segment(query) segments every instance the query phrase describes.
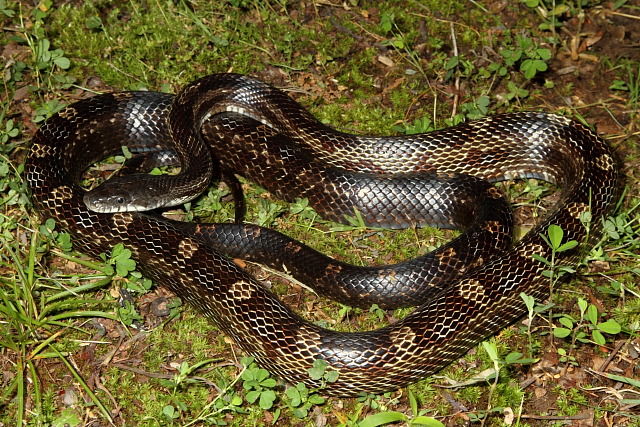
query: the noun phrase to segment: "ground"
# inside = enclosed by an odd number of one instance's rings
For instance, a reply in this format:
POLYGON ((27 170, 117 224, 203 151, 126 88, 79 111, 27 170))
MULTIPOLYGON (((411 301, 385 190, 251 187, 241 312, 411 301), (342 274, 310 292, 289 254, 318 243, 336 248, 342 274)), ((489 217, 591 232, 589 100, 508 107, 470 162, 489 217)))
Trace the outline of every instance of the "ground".
MULTIPOLYGON (((3 33, 0 55, 4 60, 4 90, 0 95, 0 230, 0 358, 1 380, 0 425, 326 425, 441 424, 620 426, 640 425, 640 303, 638 285, 638 168, 640 68, 640 5, 633 1, 412 1, 364 2, 227 0, 222 2, 184 1, 79 2, 75 1, 30 3, 0 0, 3 33), (189 307, 181 306, 167 290, 155 287, 129 270, 126 252, 106 254, 104 261, 88 258, 48 218, 40 218, 32 207, 22 173, 31 138, 44 120, 69 103, 103 91, 142 89, 175 92, 201 75, 229 71, 250 74, 286 90, 325 123, 350 133, 375 134, 427 131, 499 112, 539 110, 565 114, 592 127, 612 146, 619 161, 624 192, 618 210, 607 220, 605 238, 581 261, 571 281, 554 290, 548 302, 539 302, 526 317, 434 376, 396 392, 353 399, 323 398, 322 392, 289 386, 246 361, 235 345, 189 307)), ((288 206, 250 183, 244 183, 249 221, 279 229, 339 259, 361 265, 391 263, 419 255, 443 243, 452 233, 432 229, 383 232, 325 222, 301 202, 288 206)), ((237 260, 306 318, 340 330, 370 329, 405 315, 407 310, 354 310, 320 299, 277 274, 237 260)), ((525 232, 558 196, 554 189, 534 180, 499 185, 515 205, 520 234, 525 232)), ((227 221, 233 216, 233 202, 225 185, 216 186, 177 216, 190 220, 227 221)), ((88 175, 87 182, 109 175, 104 164, 88 175)))

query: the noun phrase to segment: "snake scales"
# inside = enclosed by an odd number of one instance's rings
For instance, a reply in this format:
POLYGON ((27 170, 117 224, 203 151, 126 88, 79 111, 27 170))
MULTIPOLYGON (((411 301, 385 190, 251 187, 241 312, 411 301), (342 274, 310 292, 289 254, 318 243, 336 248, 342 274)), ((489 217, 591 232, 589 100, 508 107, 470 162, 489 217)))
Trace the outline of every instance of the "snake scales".
MULTIPOLYGON (((385 138, 359 137, 337 132, 322 125, 284 93, 252 78, 231 74, 207 76, 186 87, 177 97, 150 92, 128 92, 103 95, 77 102, 50 118, 36 133, 26 165, 26 176, 35 204, 43 217, 54 217, 62 228, 71 232, 82 251, 96 256, 122 241, 131 250, 141 272, 198 308, 265 368, 289 381, 320 385, 307 374, 315 359, 322 359, 339 374, 337 382, 327 384, 327 393, 345 395, 394 389, 434 373, 525 313, 521 291, 541 300, 548 296, 549 280, 540 274, 546 267, 532 257, 536 254, 549 259, 552 251, 540 236, 550 223, 562 226, 566 237, 583 243, 572 250, 557 254, 556 261, 563 264, 574 262, 588 237, 580 215, 589 211, 594 218, 589 237, 595 236, 601 217, 607 213, 616 195, 617 167, 608 146, 588 128, 563 117, 541 113, 519 113, 491 117, 426 134, 385 138), (185 141, 191 153, 176 149, 183 172, 162 185, 177 185, 180 201, 190 198, 184 194, 209 184, 192 171, 214 172, 224 167, 246 176, 287 200, 305 196, 322 215, 339 220, 357 209, 370 225, 401 226, 429 223, 468 227, 469 241, 438 253, 429 268, 417 262, 405 276, 392 266, 383 273, 393 278, 397 273, 406 288, 424 288, 425 274, 450 264, 461 274, 399 304, 420 302, 406 318, 379 330, 349 333, 330 331, 302 319, 224 255, 246 238, 270 237, 259 227, 236 225, 204 232, 199 226, 174 223, 154 214, 134 212, 99 213, 88 209, 78 181, 86 167, 129 144, 140 145, 142 151, 162 145, 170 137, 185 141), (558 202, 546 218, 515 244, 505 248, 503 221, 510 222, 494 189, 479 181, 537 177, 563 187, 558 202), (477 245, 471 238, 477 233, 490 243, 489 251, 476 256, 477 245), (473 195, 487 196, 489 209, 473 195), (450 194, 459 189, 465 197, 450 194), (456 264, 459 257, 470 265, 456 264), (497 213, 500 221, 487 217, 497 213), (453 206, 463 213, 450 213, 453 206)), ((294 262, 300 247, 285 239, 275 250, 288 255, 285 261, 278 259, 273 264, 294 262)), ((329 273, 318 270, 318 264, 305 264, 297 270, 307 271, 309 278, 336 273, 344 267, 330 263, 329 273)), ((162 197, 168 189, 156 190, 148 190, 162 197)), ((146 178, 138 176, 139 185, 147 186, 146 178)), ((342 299, 352 301, 356 296, 349 294, 342 299)), ((342 290, 327 292, 341 297, 342 290)), ((373 278, 383 274, 372 269, 373 278)))

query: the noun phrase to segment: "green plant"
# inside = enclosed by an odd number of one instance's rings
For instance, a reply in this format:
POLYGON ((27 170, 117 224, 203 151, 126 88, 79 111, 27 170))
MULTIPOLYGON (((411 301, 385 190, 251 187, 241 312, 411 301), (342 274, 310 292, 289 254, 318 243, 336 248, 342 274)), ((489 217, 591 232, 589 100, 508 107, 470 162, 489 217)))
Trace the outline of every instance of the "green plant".
POLYGON ((529 91, 519 86, 513 81, 509 81, 507 84, 508 93, 507 91, 506 96, 507 100, 517 99, 521 99, 525 98, 529 96, 529 91))
POLYGON ((330 229, 331 232, 336 232, 355 231, 359 230, 361 231, 371 229, 376 229, 367 226, 361 213, 361 212, 354 208, 354 216, 345 215, 345 219, 347 223, 342 223, 334 224, 330 229))
MULTIPOLYGON (((551 52, 549 49, 540 47, 529 37, 522 35, 517 35, 516 40, 516 45, 504 47, 500 52, 504 59, 506 67, 511 67, 518 66, 523 73, 525 79, 530 80, 540 73, 546 71, 548 67, 547 62, 551 57, 551 52)), ((514 98, 521 99, 529 96, 529 91, 525 89, 522 85, 517 85, 514 81, 509 81, 507 85, 508 86, 507 101, 514 98)))
POLYGON ((106 274, 111 276, 115 274, 121 278, 125 277, 135 270, 136 265, 135 261, 131 258, 132 253, 129 249, 125 248, 123 244, 119 243, 114 246, 109 257, 104 254, 101 254, 101 259, 105 262, 107 267, 105 271, 106 274))
MULTIPOLYGON (((54 240, 60 249, 64 252, 69 252, 72 248, 71 237, 68 233, 64 232, 59 232, 55 229, 56 225, 54 218, 48 218, 44 223, 39 226, 39 231, 43 236, 47 238, 47 246, 49 245, 49 241, 54 240)), ((42 251, 46 249, 44 247, 40 249, 42 251)))
POLYGON ((487 401, 487 408, 485 411, 474 414, 478 421, 482 419, 483 423, 486 415, 492 412, 502 413, 504 408, 500 407, 493 407, 492 398, 493 397, 499 382, 501 370, 507 366, 517 364, 530 364, 535 363, 538 359, 528 358, 522 358, 523 354, 519 352, 512 352, 508 354, 503 358, 499 357, 498 348, 493 340, 490 340, 482 342, 482 346, 493 364, 493 373, 486 375, 487 380, 490 380, 493 376, 493 381, 491 384, 487 401))
POLYGON ((577 303, 580 313, 580 317, 576 319, 567 314, 562 315, 557 321, 564 327, 556 327, 553 331, 554 336, 558 338, 565 338, 572 334, 571 345, 574 346, 576 341, 584 343, 594 342, 596 344, 602 346, 606 344, 606 340, 602 334, 603 333, 614 335, 621 332, 621 326, 612 318, 600 323, 600 315, 596 306, 592 304, 588 304, 583 298, 578 298, 577 303), (587 336, 590 331, 591 339, 587 336))
POLYGON ((426 73, 420 59, 418 52, 412 48, 412 44, 408 35, 402 32, 396 21, 396 16, 394 12, 388 11, 389 12, 382 13, 380 19, 380 28, 385 35, 390 35, 391 37, 382 41, 382 45, 390 47, 404 53, 404 56, 408 63, 414 68, 410 70, 410 73, 420 72, 425 77, 426 73))
MULTIPOLYGON (((245 415, 249 412, 242 407, 244 402, 241 396, 234 391, 235 385, 241 380, 242 372, 237 376, 231 382, 223 385, 214 399, 209 403, 189 422, 184 424, 185 427, 204 422, 210 425, 226 425, 226 422, 220 417, 227 413, 236 413, 245 415)), ((243 371, 249 368, 247 365, 243 365, 243 371)), ((172 412, 170 409, 170 413, 175 413, 175 408, 172 412)))
POLYGON ((567 274, 571 274, 575 272, 574 267, 557 265, 556 260, 558 253, 564 252, 575 248, 578 244, 578 242, 574 240, 563 242, 564 232, 561 227, 554 224, 550 224, 547 229, 547 234, 541 234, 541 236, 546 243, 552 250, 551 259, 547 259, 537 254, 533 254, 533 258, 538 261, 549 267, 548 269, 542 272, 542 275, 549 278, 550 288, 552 292, 556 284, 561 278, 567 274))
MULTIPOLYGON (((621 332, 621 327, 613 318, 603 322, 599 322, 599 315, 596 305, 588 304, 583 298, 578 298, 577 302, 581 316, 577 320, 567 314, 562 315, 558 320, 563 327, 556 327, 553 331, 555 337, 562 338, 572 335, 571 344, 571 350, 575 347, 576 341, 585 343, 590 341, 587 337, 587 333, 581 329, 590 331, 593 342, 599 345, 604 345, 606 341, 602 333, 615 334, 621 332)), ((541 236, 552 250, 551 259, 549 260, 538 255, 534 254, 534 258, 548 266, 548 270, 542 271, 544 276, 549 277, 551 290, 564 275, 572 273, 576 271, 571 267, 556 265, 555 259, 557 254, 574 248, 579 244, 572 240, 563 242, 564 234, 563 230, 557 225, 550 225, 547 230, 547 234, 541 236)), ((559 349, 561 360, 567 362, 575 364, 575 359, 563 349, 559 349)), ((581 218, 589 234, 590 220, 590 215, 583 215, 581 218)))
POLYGON ((172 379, 168 380, 162 378, 158 380, 161 385, 171 390, 172 399, 172 403, 165 405, 162 409, 163 415, 170 421, 180 418, 182 414, 188 410, 188 402, 183 402, 178 393, 185 384, 199 383, 201 380, 197 378, 193 378, 192 374, 205 366, 218 361, 215 359, 207 359, 199 362, 195 364, 191 365, 185 361, 178 366, 177 371, 172 379))
POLYGON ((525 331, 528 341, 526 358, 531 358, 534 353, 534 349, 533 338, 531 329, 533 320, 536 314, 540 314, 548 310, 553 304, 543 305, 537 304, 534 298, 521 292, 520 296, 525 304, 527 309, 527 313, 526 330, 525 331))
POLYGON ((403 413, 395 411, 385 411, 370 415, 365 418, 357 424, 360 427, 376 427, 394 423, 403 422, 410 426, 444 427, 444 424, 435 419, 424 415, 430 411, 428 410, 420 410, 418 401, 414 393, 409 392, 408 395, 412 416, 408 416, 403 413))
POLYGON ((629 96, 628 104, 633 108, 637 106, 640 99, 640 64, 636 63, 627 62, 624 67, 626 68, 626 80, 620 79, 614 79, 610 87, 611 90, 623 92, 628 92, 629 96), (635 64, 635 70, 633 69, 635 64))
POLYGON ((294 386, 286 389, 285 394, 288 399, 288 406, 291 408, 294 415, 299 418, 306 418, 310 410, 313 406, 325 404, 326 399, 316 393, 309 390, 304 383, 298 383, 294 386))
POLYGON ((36 109, 36 114, 33 120, 34 123, 42 123, 54 114, 62 110, 67 105, 63 102, 61 102, 56 99, 45 102, 36 109))
POLYGON ((296 201, 289 206, 289 212, 293 215, 297 215, 300 220, 304 221, 304 223, 300 224, 307 228, 307 230, 311 229, 316 222, 323 222, 321 218, 318 214, 309 204, 308 199, 304 198, 297 198, 296 201))
POLYGON ((572 388, 565 390, 560 390, 558 393, 557 405, 560 411, 568 415, 574 415, 579 412, 579 407, 586 403, 584 395, 580 389, 576 388, 572 388))
POLYGON ((32 56, 31 61, 32 65, 31 70, 35 78, 37 83, 33 89, 38 90, 45 88, 53 89, 58 87, 67 88, 75 81, 72 77, 56 73, 59 71, 69 69, 71 62, 65 55, 63 50, 59 48, 53 49, 47 34, 46 26, 44 22, 51 10, 53 2, 51 0, 47 0, 40 3, 39 7, 34 9, 33 20, 28 26, 25 22, 24 15, 20 12, 20 26, 18 31, 22 36, 15 35, 11 36, 10 40, 25 44, 29 47, 32 56))
POLYGON ((121 321, 124 325, 129 326, 133 325, 143 320, 143 317, 139 314, 137 312, 134 305, 129 300, 125 300, 118 308, 118 316, 121 321))
POLYGON ((543 21, 538 26, 539 29, 552 32, 551 40, 555 45, 558 41, 556 30, 557 28, 562 26, 562 22, 557 18, 569 11, 567 4, 563 2, 556 2, 556 0, 520 0, 528 7, 536 11, 543 21))
POLYGON ((320 389, 328 383, 335 382, 338 378, 338 372, 332 369, 330 369, 327 362, 321 359, 316 359, 313 364, 313 367, 308 370, 310 377, 314 380, 320 380, 322 384, 321 383, 320 389))
POLYGON ((258 406, 262 409, 266 410, 271 409, 276 399, 276 395, 273 389, 276 385, 275 379, 271 378, 268 371, 259 367, 254 363, 252 358, 243 358, 242 362, 247 368, 242 372, 241 377, 243 381, 243 387, 246 391, 246 400, 250 403, 258 402, 258 406))
MULTIPOLYGON (((20 133, 20 131, 15 125, 14 120, 9 119, 5 123, 4 129, 0 129, 0 144, 4 145, 8 143, 9 139, 17 137, 20 133)), ((0 123, 2 118, 3 118, 4 114, 0 116, 0 123)))
POLYGON ((548 67, 546 62, 551 58, 551 51, 546 48, 541 48, 537 46, 531 38, 519 34, 516 38, 516 46, 503 48, 500 52, 504 59, 507 66, 511 67, 519 64, 519 69, 524 72, 525 78, 532 79, 539 72, 546 71, 548 67))
POLYGON ((422 117, 424 118, 415 119, 413 124, 407 124, 397 125, 392 128, 394 131, 403 133, 409 135, 429 132, 435 130, 434 126, 431 119, 427 117, 422 117))
POLYGON ((259 203, 259 207, 257 223, 261 226, 266 227, 273 225, 278 217, 285 211, 284 207, 267 199, 260 199, 259 203))
POLYGON ((626 407, 633 408, 638 406, 636 405, 640 405, 640 380, 610 373, 606 373, 605 375, 608 379, 624 384, 630 385, 632 388, 629 394, 637 398, 620 399, 620 404, 625 405, 629 405, 626 407))
POLYGON ((6 17, 11 18, 15 16, 15 10, 9 8, 7 4, 6 0, 0 0, 0 12, 6 17))
MULTIPOLYGON (((25 254, 10 248, 16 244, 0 237, 3 248, 10 257, 10 263, 0 259, 0 267, 7 267, 15 273, 0 277, 0 345, 15 362, 15 374, 4 389, 0 398, 0 407, 5 407, 14 397, 17 404, 16 414, 19 426, 24 418, 27 399, 31 401, 33 413, 42 417, 44 413, 44 395, 40 386, 37 362, 55 359, 62 363, 70 374, 99 409, 107 420, 111 420, 109 412, 68 359, 68 354, 61 343, 61 338, 72 331, 85 332, 82 328, 76 325, 75 319, 97 317, 115 319, 114 315, 94 308, 103 302, 99 300, 82 298, 81 295, 104 286, 107 282, 104 278, 95 280, 88 278, 73 278, 69 280, 44 280, 36 276, 34 270, 39 250, 43 245, 39 241, 42 235, 38 233, 33 233, 28 252, 25 254)), ((78 261, 61 252, 60 257, 78 261)))

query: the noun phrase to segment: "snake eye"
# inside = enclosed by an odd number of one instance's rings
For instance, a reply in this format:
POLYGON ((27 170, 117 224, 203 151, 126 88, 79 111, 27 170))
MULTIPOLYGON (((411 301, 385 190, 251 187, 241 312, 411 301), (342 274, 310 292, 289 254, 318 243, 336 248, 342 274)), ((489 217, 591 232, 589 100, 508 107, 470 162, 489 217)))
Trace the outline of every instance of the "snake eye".
POLYGON ((123 197, 119 197, 116 199, 116 203, 119 204, 124 204, 125 200, 123 197))

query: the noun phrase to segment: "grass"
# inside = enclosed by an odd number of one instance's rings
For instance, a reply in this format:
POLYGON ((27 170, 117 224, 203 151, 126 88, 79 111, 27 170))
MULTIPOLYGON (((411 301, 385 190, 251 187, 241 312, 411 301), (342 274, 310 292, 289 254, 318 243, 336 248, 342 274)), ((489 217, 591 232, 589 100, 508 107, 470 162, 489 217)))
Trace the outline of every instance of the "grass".
MULTIPOLYGON (((598 423, 638 426, 639 372, 628 361, 640 327, 638 276, 638 99, 640 63, 611 51, 598 53, 600 62, 570 62, 578 76, 567 78, 542 71, 546 65, 558 70, 570 53, 568 33, 580 34, 573 21, 596 10, 593 2, 565 2, 566 8, 550 15, 552 1, 515 3, 495 12, 495 2, 392 1, 373 8, 353 0, 345 3, 236 0, 225 1, 131 2, 120 5, 105 0, 65 7, 45 0, 38 5, 0 0, 0 18, 6 31, 1 43, 5 66, 0 108, 0 364, 4 375, 0 400, 0 423, 7 425, 81 425, 93 422, 120 425, 256 425, 308 425, 316 423, 351 426, 390 422, 425 422, 425 414, 449 424, 465 419, 488 425, 546 425, 585 415, 598 423), (84 258, 64 231, 32 211, 22 173, 31 135, 42 121, 86 90, 101 91, 105 88, 174 91, 203 74, 226 71, 249 73, 277 85, 299 88, 291 93, 322 121, 352 133, 388 134, 394 129, 424 131, 483 115, 527 108, 566 112, 587 123, 600 122, 623 162, 627 191, 613 219, 606 224, 606 237, 585 259, 573 283, 555 291, 549 306, 533 305, 529 318, 498 335, 437 375, 395 393, 324 401, 319 393, 298 387, 284 391, 282 384, 267 378, 191 308, 171 306, 171 316, 162 319, 147 313, 151 301, 166 294, 137 276, 125 253, 103 261, 84 258), (134 304, 126 311, 117 305, 121 288, 134 292, 134 304), (602 331, 602 325, 613 320, 621 332, 602 331), (130 327, 137 318, 144 330, 130 327)), ((411 258, 441 244, 452 234, 434 229, 376 232, 324 222, 301 202, 288 206, 248 183, 249 219, 275 227, 339 259, 358 264, 389 263, 411 258)), ((256 270, 282 298, 311 319, 342 330, 374 327, 404 315, 406 311, 351 310, 304 293, 301 298, 278 277, 256 270)), ((532 180, 502 186, 517 204, 524 228, 533 210, 545 214, 539 199, 549 188, 532 180)), ((213 188, 209 195, 193 203, 187 216, 227 222, 234 212, 222 189, 213 188)), ((598 8, 611 16, 638 12, 632 5, 622 1, 598 8)))

